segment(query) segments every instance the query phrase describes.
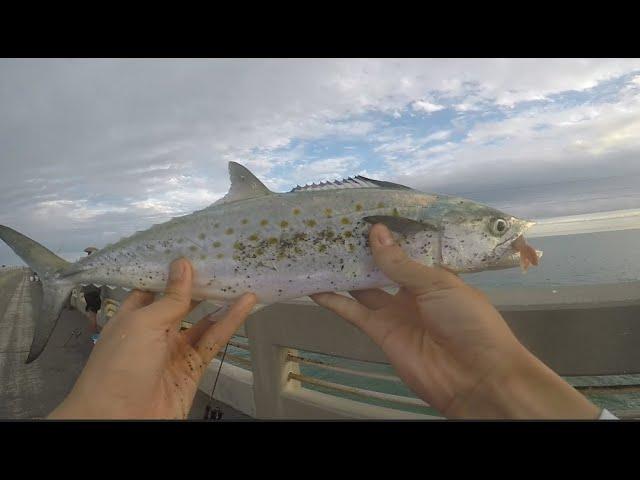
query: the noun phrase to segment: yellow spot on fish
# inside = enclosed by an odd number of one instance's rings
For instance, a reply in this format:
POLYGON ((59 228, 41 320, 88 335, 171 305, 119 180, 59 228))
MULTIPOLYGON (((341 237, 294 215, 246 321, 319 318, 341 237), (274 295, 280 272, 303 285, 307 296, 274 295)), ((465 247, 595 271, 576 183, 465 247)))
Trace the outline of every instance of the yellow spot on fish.
POLYGON ((234 233, 234 232, 233 228, 227 228, 225 232, 228 235, 230 235, 234 233))
POLYGON ((216 241, 212 243, 212 246, 215 248, 217 248, 221 246, 221 242, 217 241, 216 241))
POLYGON ((258 248, 257 250, 256 248, 256 255, 262 255, 264 252, 262 248, 258 248))
POLYGON ((224 254, 220 253, 219 252, 216 256, 216 258, 221 259, 224 257, 224 254))
POLYGON ((278 239, 274 237, 270 237, 268 240, 269 245, 270 244, 274 244, 278 243, 278 239))
POLYGON ((207 259, 207 255, 204 254, 203 253, 200 257, 201 260, 205 260, 207 259))
POLYGON ((377 206, 379 208, 384 208, 385 206, 383 202, 379 202, 377 206))
POLYGON ((262 226, 266 226, 268 224, 268 220, 264 219, 262 221, 261 219, 260 225, 262 226))
POLYGON ((344 236, 348 238, 351 238, 352 236, 352 232, 350 231, 346 231, 345 233, 344 231, 344 236))
POLYGON ((344 216, 341 220, 341 223, 344 225, 351 224, 351 222, 349 218, 345 217, 344 216))
POLYGON ((280 224, 281 228, 287 228, 289 224, 288 223, 288 222, 283 220, 280 224))
POLYGON ((245 248, 244 244, 240 242, 235 242, 233 248, 239 250, 244 250, 245 248))
POLYGON ((305 222, 307 226, 311 227, 315 227, 317 224, 315 220, 311 219, 310 219, 305 222))
POLYGON ((200 233, 198 236, 198 237, 200 240, 204 240, 206 237, 207 236, 203 233, 200 233))
POLYGON ((249 238, 249 240, 253 241, 257 241, 259 238, 260 237, 256 234, 252 234, 249 238))
POLYGON ((357 211, 361 211, 363 210, 363 206, 360 204, 356 204, 355 206, 355 210, 357 211))
POLYGON ((293 214, 295 215, 299 215, 301 213, 300 209, 296 208, 293 209, 293 214))
POLYGON ((327 245, 321 245, 318 247, 318 251, 321 252, 325 252, 327 247, 325 246, 327 245))
POLYGON ((348 244, 350 245, 348 247, 350 252, 354 252, 355 248, 356 247, 352 244, 348 244))
POLYGON ((244 219, 240 222, 244 225, 246 225, 248 223, 248 219, 244 219))
POLYGON ((330 218, 332 215, 332 210, 331 208, 327 208, 324 210, 325 216, 330 218))

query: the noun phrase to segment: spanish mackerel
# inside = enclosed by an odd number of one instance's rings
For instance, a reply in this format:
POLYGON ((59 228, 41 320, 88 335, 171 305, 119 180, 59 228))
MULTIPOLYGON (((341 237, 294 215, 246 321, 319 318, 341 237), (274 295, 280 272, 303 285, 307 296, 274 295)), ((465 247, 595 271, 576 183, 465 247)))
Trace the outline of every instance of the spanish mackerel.
POLYGON ((358 176, 339 181, 300 186, 286 193, 273 193, 246 168, 236 162, 229 162, 231 185, 228 194, 207 208, 136 233, 73 263, 63 260, 38 243, 6 226, 0 226, 0 236, 41 278, 43 289, 43 299, 27 363, 36 359, 43 350, 74 287, 87 284, 161 292, 165 287, 170 261, 184 256, 192 262, 194 271, 193 299, 225 304, 248 292, 255 292, 260 304, 265 305, 325 291, 346 291, 393 285, 374 265, 368 245, 368 232, 371 224, 384 223, 410 257, 427 265, 438 265, 460 273, 534 265, 541 254, 525 243, 522 233, 534 224, 464 198, 424 193, 402 185, 358 176))

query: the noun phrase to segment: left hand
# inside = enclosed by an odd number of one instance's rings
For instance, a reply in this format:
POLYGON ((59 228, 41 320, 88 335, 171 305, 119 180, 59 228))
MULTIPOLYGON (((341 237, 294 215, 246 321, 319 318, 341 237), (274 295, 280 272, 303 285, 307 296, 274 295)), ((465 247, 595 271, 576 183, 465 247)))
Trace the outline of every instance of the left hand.
POLYGON ((70 394, 50 415, 50 419, 184 419, 188 415, 200 381, 207 365, 243 323, 256 302, 256 296, 250 293, 243 295, 218 321, 212 322, 211 316, 206 316, 185 332, 180 331, 181 321, 190 312, 193 271, 191 265, 186 259, 178 259, 171 264, 168 283, 163 297, 153 303, 153 294, 135 290, 127 298, 114 318, 107 323, 85 367, 70 394))

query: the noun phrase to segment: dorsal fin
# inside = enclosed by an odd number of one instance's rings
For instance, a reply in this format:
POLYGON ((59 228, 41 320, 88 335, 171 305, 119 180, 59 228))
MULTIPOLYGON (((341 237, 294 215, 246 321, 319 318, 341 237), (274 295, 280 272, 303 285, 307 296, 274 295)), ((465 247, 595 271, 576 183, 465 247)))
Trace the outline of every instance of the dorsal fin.
POLYGON ((406 186, 390 182, 375 180, 358 175, 358 176, 332 182, 322 182, 319 184, 312 183, 311 185, 297 186, 289 192, 291 193, 296 192, 339 189, 358 188, 381 188, 405 190, 411 190, 411 188, 406 186))
POLYGON ((229 191, 226 195, 212 205, 231 202, 268 195, 273 193, 254 175, 245 167, 238 163, 231 161, 228 164, 231 185, 229 191))

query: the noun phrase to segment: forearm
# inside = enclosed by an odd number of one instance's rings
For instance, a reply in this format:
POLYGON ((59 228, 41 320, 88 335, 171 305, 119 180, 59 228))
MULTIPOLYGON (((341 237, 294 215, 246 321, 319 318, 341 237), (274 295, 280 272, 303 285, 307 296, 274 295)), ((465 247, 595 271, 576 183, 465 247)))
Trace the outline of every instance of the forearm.
POLYGON ((587 419, 594 420, 599 418, 601 410, 538 359, 523 348, 499 374, 490 376, 463 402, 457 408, 453 415, 463 418, 543 419, 587 419))

